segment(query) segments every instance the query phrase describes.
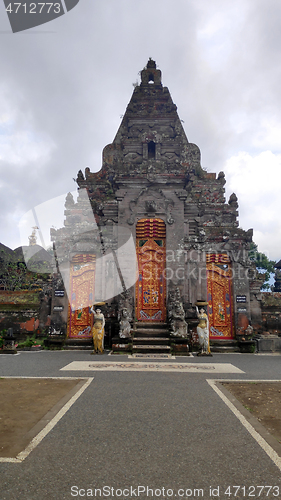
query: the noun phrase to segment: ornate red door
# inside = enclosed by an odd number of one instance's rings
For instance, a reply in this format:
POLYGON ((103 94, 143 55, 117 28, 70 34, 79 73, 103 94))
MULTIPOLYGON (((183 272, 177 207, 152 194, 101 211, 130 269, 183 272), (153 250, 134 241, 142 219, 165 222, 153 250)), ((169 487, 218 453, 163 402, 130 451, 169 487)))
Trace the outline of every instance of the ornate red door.
POLYGON ((92 337, 91 327, 92 315, 90 308, 94 302, 95 267, 95 255, 85 254, 77 254, 73 259, 70 265, 70 290, 68 316, 68 337, 71 338, 84 339, 92 337))
POLYGON ((138 261, 138 277, 136 293, 136 305, 137 319, 140 321, 159 321, 161 322, 166 320, 166 283, 164 274, 166 261, 166 229, 164 221, 160 219, 143 219, 138 222, 136 229, 136 241, 138 261))
POLYGON ((232 274, 230 260, 227 254, 207 254, 207 282, 208 304, 208 312, 210 332, 210 339, 221 339, 226 338, 230 339, 234 337, 232 302, 232 285, 231 280, 232 274))

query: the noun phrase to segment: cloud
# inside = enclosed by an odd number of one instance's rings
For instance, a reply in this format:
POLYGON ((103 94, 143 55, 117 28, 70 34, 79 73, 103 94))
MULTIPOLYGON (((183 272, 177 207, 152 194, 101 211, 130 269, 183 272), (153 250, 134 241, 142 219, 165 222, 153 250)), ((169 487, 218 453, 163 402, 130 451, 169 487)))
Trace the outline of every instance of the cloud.
POLYGON ((18 165, 26 166, 30 162, 40 162, 41 165, 47 162, 50 156, 52 147, 51 140, 49 143, 41 139, 31 132, 24 130, 23 131, 0 136, 0 161, 18 165))
POLYGON ((270 151, 265 151, 261 153, 253 156, 246 152, 241 152, 236 156, 231 157, 226 163, 224 167, 227 183, 227 196, 233 191, 238 195, 240 218, 240 224, 245 230, 252 226, 254 229, 254 240, 258 245, 260 250, 268 254, 271 259, 275 260, 280 258, 281 241, 280 200, 280 186, 281 154, 275 154, 270 151))
MULTIPOLYGON (((4 42, 0 47, 1 80, 0 93, 0 131, 3 135, 0 149, 1 201, 0 240, 12 248, 21 244, 16 226, 21 216, 33 207, 73 190, 76 186, 73 182, 78 170, 89 166, 93 172, 101 168, 102 149, 113 140, 133 90, 132 84, 150 57, 154 58, 162 72, 163 84, 169 88, 190 141, 198 144, 202 153, 202 164, 209 171, 220 172, 230 159, 239 157, 241 151, 255 158, 267 150, 277 157, 280 153, 279 136, 281 130, 280 59, 281 34, 280 29, 281 4, 273 0, 238 0, 232 3, 221 0, 178 0, 174 2, 166 0, 144 0, 138 3, 128 0, 97 2, 84 0, 66 15, 39 29, 15 35, 1 34, 4 42)), ((259 213, 267 213, 267 197, 252 198, 248 206, 249 194, 242 193, 239 197, 242 224, 249 227, 257 225, 257 231, 271 231, 272 241, 275 237, 274 223, 269 226, 261 226, 259 213), (254 218, 243 219, 244 214, 255 214, 254 218)), ((7 16, 1 16, 0 30, 9 30, 7 16)), ((271 203, 273 212, 278 210, 278 199, 271 203)), ((231 168, 227 176, 227 189, 232 177, 231 168)))

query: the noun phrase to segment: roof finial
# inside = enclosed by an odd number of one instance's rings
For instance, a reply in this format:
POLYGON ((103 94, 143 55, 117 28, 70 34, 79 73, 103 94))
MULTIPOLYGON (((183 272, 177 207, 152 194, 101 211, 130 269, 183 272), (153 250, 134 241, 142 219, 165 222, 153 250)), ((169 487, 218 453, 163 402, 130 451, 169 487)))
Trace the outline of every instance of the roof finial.
POLYGON ((147 64, 147 69, 152 68, 156 69, 156 62, 150 57, 147 64))
POLYGON ((158 69, 156 69, 156 62, 150 58, 149 59, 147 65, 141 72, 141 86, 145 85, 146 86, 149 84, 154 84, 154 86, 162 87, 161 78, 161 71, 158 69))
POLYGON ((29 242, 29 246, 33 246, 37 244, 36 230, 39 229, 37 226, 35 226, 31 228, 33 229, 33 230, 31 235, 29 237, 28 235, 29 242))

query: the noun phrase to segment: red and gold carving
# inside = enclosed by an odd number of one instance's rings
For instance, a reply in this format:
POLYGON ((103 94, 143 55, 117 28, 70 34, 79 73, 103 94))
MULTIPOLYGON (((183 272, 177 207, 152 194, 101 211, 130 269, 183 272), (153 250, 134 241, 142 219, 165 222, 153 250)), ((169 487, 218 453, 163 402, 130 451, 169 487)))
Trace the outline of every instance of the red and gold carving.
POLYGON ((70 267, 70 290, 68 316, 68 338, 86 339, 92 337, 91 327, 92 325, 92 313, 90 312, 90 308, 94 302, 95 265, 95 255, 87 254, 77 254, 72 260, 70 267))
POLYGON ((229 258, 227 254, 207 254, 207 283, 208 305, 208 312, 210 331, 210 339, 221 339, 226 338, 230 339, 234 337, 233 324, 232 283, 232 272, 229 258))
POLYGON ((212 262, 217 263, 225 264, 230 263, 230 259, 228 255, 226 254, 207 254, 206 256, 206 260, 207 264, 212 262))
POLYGON ((144 238, 148 237, 153 238, 164 238, 165 240, 166 234, 166 230, 165 223, 160 219, 143 219, 138 222, 138 223, 136 227, 136 234, 137 238, 144 238))
POLYGON ((166 257, 166 232, 165 223, 160 219, 144 219, 139 221, 136 228, 138 265, 138 277, 136 295, 136 303, 137 319, 140 321, 165 321, 166 317, 166 283, 164 274, 166 257))

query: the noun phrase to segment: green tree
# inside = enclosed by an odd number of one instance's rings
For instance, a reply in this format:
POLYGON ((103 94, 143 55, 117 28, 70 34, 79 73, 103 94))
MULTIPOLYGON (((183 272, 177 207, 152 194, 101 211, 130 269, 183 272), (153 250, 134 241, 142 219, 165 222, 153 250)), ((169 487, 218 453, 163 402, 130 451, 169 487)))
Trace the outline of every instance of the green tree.
POLYGON ((0 288, 6 290, 12 291, 33 289, 40 288, 40 286, 37 282, 38 279, 45 281, 49 278, 50 275, 46 273, 36 273, 31 271, 27 269, 26 264, 22 262, 10 262, 5 265, 1 265, 0 261, 0 288))
POLYGON ((270 290, 271 285, 270 284, 270 280, 271 276, 275 271, 274 266, 276 262, 269 259, 265 254, 258 251, 258 247, 253 241, 250 248, 249 255, 250 260, 254 263, 256 268, 259 273, 264 275, 264 282, 260 290, 270 290))

